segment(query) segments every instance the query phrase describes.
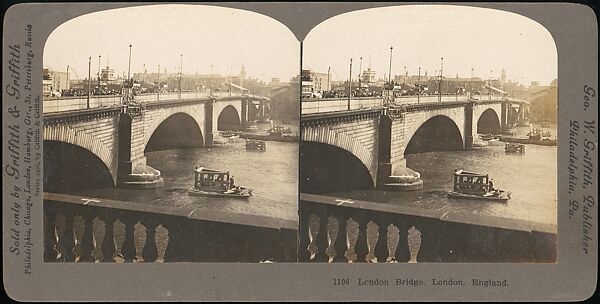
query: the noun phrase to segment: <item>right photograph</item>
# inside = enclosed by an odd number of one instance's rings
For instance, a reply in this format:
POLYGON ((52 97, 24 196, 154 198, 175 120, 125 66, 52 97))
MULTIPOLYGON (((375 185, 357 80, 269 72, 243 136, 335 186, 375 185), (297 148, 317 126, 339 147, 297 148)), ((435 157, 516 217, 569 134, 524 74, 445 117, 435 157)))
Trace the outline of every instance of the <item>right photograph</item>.
POLYGON ((553 37, 542 25, 524 16, 499 10, 451 5, 405 5, 354 11, 330 18, 314 28, 303 42, 301 81, 301 116, 299 230, 298 261, 330 263, 421 263, 426 262, 557 263, 557 53, 553 37))

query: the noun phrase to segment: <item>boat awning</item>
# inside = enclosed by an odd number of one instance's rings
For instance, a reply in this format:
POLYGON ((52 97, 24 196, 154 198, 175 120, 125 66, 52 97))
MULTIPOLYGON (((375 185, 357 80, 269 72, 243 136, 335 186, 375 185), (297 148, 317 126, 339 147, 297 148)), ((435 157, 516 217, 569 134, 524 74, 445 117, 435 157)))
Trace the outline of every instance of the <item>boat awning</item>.
POLYGON ((245 88, 235 84, 234 83, 226 82, 226 84, 232 87, 242 91, 247 91, 249 90, 245 88))
POLYGON ((506 92, 498 88, 488 85, 484 86, 487 88, 488 88, 497 93, 502 94, 508 95, 509 93, 506 92))

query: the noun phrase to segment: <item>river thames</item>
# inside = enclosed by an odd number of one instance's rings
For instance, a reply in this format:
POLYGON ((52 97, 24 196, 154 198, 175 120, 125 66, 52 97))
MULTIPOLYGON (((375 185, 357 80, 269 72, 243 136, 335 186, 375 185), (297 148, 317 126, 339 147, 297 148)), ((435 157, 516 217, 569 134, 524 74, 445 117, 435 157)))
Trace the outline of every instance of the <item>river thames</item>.
MULTIPOLYGON (((164 181, 164 187, 155 189, 137 190, 109 187, 69 191, 70 194, 175 207, 195 207, 200 211, 209 209, 242 214, 260 215, 277 218, 297 220, 297 209, 298 143, 266 141, 267 151, 246 150, 244 138, 231 138, 224 144, 215 145, 209 148, 193 148, 165 150, 145 153, 148 165, 160 171, 164 181), (237 185, 253 188, 253 196, 248 199, 237 199, 198 197, 188 195, 188 190, 193 186, 195 166, 227 171, 233 176, 237 185)), ((269 124, 259 124, 259 131, 268 128, 269 124)), ((298 125, 286 125, 296 132, 298 125)))

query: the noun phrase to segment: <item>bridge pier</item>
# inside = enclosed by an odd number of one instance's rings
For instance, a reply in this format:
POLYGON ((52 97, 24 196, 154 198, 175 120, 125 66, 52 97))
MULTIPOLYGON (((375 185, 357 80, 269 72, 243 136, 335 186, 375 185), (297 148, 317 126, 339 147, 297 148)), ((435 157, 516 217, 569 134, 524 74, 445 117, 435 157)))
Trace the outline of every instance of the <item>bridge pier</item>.
POLYGON ((398 191, 413 191, 423 188, 423 182, 420 178, 420 174, 406 166, 406 159, 398 153, 393 153, 392 145, 394 134, 400 132, 402 121, 395 122, 389 115, 381 115, 379 122, 378 145, 378 149, 379 153, 378 160, 379 158, 376 184, 376 188, 385 190, 398 191))
POLYGON ((164 186, 164 180, 159 171, 147 165, 145 155, 132 160, 132 135, 133 119, 132 114, 125 111, 120 113, 118 127, 118 154, 117 187, 137 189, 150 189, 164 186))

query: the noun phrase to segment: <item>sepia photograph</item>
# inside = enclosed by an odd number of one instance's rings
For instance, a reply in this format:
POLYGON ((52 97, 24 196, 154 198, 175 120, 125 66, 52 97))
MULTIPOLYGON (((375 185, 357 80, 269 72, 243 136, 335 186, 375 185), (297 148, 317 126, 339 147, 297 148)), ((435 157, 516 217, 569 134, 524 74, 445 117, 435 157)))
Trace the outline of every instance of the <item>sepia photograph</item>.
POLYGON ((104 10, 80 16, 61 24, 48 37, 43 54, 43 168, 44 214, 44 262, 295 262, 297 248, 297 188, 300 107, 299 42, 286 26, 270 17, 249 11, 212 6, 164 4, 104 10))
POLYGON ((457 262, 496 262, 555 263, 557 254, 557 139, 558 79, 556 46, 550 33, 540 23, 520 15, 495 9, 442 5, 409 5, 353 11, 332 17, 313 28, 303 42, 301 81, 300 216, 298 262, 385 263, 457 262))

